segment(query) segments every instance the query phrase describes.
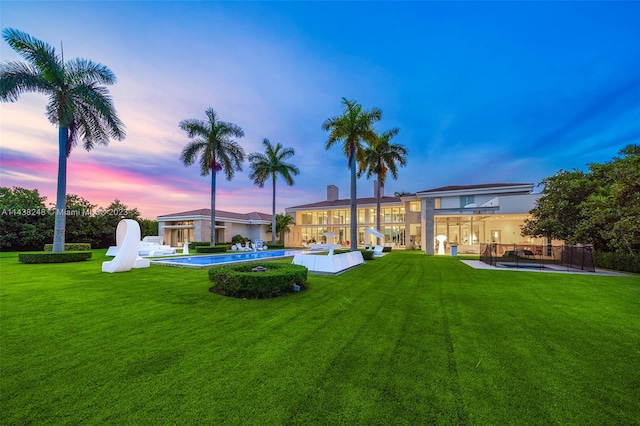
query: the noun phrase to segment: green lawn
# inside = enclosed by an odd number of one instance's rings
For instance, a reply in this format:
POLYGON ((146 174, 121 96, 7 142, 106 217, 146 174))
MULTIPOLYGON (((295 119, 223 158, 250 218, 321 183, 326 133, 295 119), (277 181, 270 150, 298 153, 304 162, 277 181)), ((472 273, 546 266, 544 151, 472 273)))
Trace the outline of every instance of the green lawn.
POLYGON ((19 265, 16 253, 0 254, 0 424, 122 424, 335 425, 505 424, 524 425, 625 425, 640 424, 640 278, 550 274, 532 272, 475 270, 450 257, 427 257, 417 252, 394 252, 338 276, 310 275, 309 291, 272 300, 243 300, 226 298, 210 293, 206 270, 156 266, 113 275, 100 272, 104 250, 94 252, 94 260, 75 264, 19 265))

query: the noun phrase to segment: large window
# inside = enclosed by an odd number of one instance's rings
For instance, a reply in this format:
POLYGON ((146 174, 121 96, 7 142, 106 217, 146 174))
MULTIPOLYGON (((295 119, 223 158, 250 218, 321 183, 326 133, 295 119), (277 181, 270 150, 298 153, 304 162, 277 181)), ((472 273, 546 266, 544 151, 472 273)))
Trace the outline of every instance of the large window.
POLYGON ((311 212, 300 212, 300 216, 299 223, 303 225, 308 225, 312 224, 312 216, 311 212))
POLYGON ((357 212, 358 218, 358 222, 359 224, 367 222, 365 218, 366 218, 366 209, 358 209, 357 212))
POLYGON ((302 212, 300 215, 300 224, 304 224, 308 225, 313 224, 328 224, 329 215, 329 211, 310 211, 306 212, 302 212))
POLYGON ((395 223, 404 222, 405 218, 405 211, 404 207, 394 207, 392 208, 383 208, 382 211, 383 216, 381 221, 384 223, 395 223))
POLYGON ((385 235, 385 243, 390 243, 394 244, 398 246, 405 246, 405 225, 395 225, 393 226, 383 226, 383 232, 385 235))
POLYGON ((421 210, 421 202, 419 201, 413 201, 411 202, 410 203, 410 212, 420 212, 421 210))
POLYGON ((301 241, 309 243, 327 243, 327 238, 323 234, 329 230, 325 227, 301 227, 301 241))
POLYGON ((348 210, 333 210, 332 213, 332 224, 349 224, 350 222, 350 211, 348 210))
POLYGON ((475 196, 471 195, 467 195, 469 196, 460 196, 460 208, 464 208, 467 205, 475 203, 475 196))

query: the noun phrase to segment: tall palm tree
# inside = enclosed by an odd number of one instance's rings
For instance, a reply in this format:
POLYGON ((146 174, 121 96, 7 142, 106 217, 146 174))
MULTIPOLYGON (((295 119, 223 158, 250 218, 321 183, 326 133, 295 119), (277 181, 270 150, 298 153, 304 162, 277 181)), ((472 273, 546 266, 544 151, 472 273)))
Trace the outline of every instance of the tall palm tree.
MULTIPOLYGON (((284 161, 296 154, 294 148, 285 148, 279 143, 274 147, 266 137, 263 141, 265 149, 265 154, 256 152, 249 154, 248 158, 252 171, 249 178, 253 180, 255 184, 262 188, 268 178, 272 179, 273 192, 272 193, 272 229, 277 229, 276 222, 276 182, 278 174, 282 177, 287 185, 292 186, 294 182, 292 175, 295 176, 299 174, 299 170, 295 165, 284 161)), ((276 232, 272 232, 272 244, 276 244, 276 232)))
POLYGON ((382 111, 375 107, 369 110, 363 110, 362 106, 353 100, 348 100, 343 97, 342 102, 344 110, 342 115, 326 119, 322 125, 322 129, 330 132, 325 148, 329 149, 338 142, 343 141, 343 151, 347 158, 351 176, 350 195, 351 223, 350 230, 351 238, 350 249, 354 252, 357 248, 357 204, 356 185, 357 163, 362 154, 362 141, 373 141, 376 135, 372 125, 381 119, 382 111))
MULTIPOLYGON (((395 181, 398 177, 398 165, 404 167, 407 161, 406 158, 408 151, 403 145, 390 143, 390 140, 399 133, 399 128, 394 128, 377 136, 364 150, 359 169, 358 176, 359 177, 366 172, 366 177, 369 178, 375 174, 378 182, 378 190, 376 194, 376 229, 381 230, 381 208, 380 193, 386 182, 387 173, 390 172, 395 181)), ((376 242, 380 244, 379 237, 376 242)))
POLYGON ((124 126, 118 117, 106 85, 113 85, 117 78, 107 66, 84 59, 78 58, 65 62, 61 54, 57 54, 54 48, 46 43, 16 29, 7 28, 3 32, 3 38, 26 62, 8 61, 0 64, 0 100, 11 102, 17 101, 22 93, 35 92, 47 95, 49 99, 46 109, 46 115, 51 123, 58 126, 58 142, 59 148, 53 252, 63 252, 65 239, 67 159, 78 140, 82 140, 84 148, 89 152, 96 144, 108 145, 110 137, 120 141, 125 138, 124 126))
POLYGON ((181 153, 181 160, 185 166, 192 165, 198 157, 202 176, 206 176, 211 172, 211 216, 210 245, 215 246, 215 205, 216 173, 223 169, 228 181, 232 179, 236 171, 242 171, 242 164, 245 158, 245 153, 243 149, 233 138, 239 138, 244 136, 243 129, 232 123, 219 121, 216 111, 210 108, 205 111, 208 120, 187 119, 180 122, 178 127, 187 132, 189 138, 193 140, 187 144, 181 153))

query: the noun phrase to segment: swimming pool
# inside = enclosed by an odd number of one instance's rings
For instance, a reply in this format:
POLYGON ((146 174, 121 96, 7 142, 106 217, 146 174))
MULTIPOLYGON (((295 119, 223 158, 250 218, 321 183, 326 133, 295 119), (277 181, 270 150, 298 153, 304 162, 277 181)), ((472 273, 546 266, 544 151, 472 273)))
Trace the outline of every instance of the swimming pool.
POLYGON ((503 267, 515 269, 515 268, 522 269, 536 269, 534 270, 551 269, 546 266, 541 265, 537 264, 526 264, 528 263, 521 264, 505 263, 501 263, 497 266, 503 267))
POLYGON ((251 252, 245 252, 228 254, 201 256, 190 256, 151 260, 151 263, 172 266, 201 267, 206 267, 224 264, 251 261, 262 259, 270 259, 286 257, 291 257, 297 254, 302 254, 309 253, 309 250, 271 250, 273 251, 251 252))

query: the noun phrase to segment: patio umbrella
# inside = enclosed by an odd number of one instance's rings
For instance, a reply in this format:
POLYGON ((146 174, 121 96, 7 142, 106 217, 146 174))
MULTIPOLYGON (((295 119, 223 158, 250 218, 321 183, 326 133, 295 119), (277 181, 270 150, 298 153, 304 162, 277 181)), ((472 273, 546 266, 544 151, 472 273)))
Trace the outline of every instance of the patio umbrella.
POLYGON ((323 234, 327 239, 331 238, 332 240, 330 241, 334 241, 333 238, 334 238, 338 235, 334 232, 328 231, 329 232, 324 232, 323 234))
POLYGON ((364 228, 364 232, 366 232, 375 236, 379 238, 384 239, 385 235, 380 232, 379 230, 371 228, 364 228))

